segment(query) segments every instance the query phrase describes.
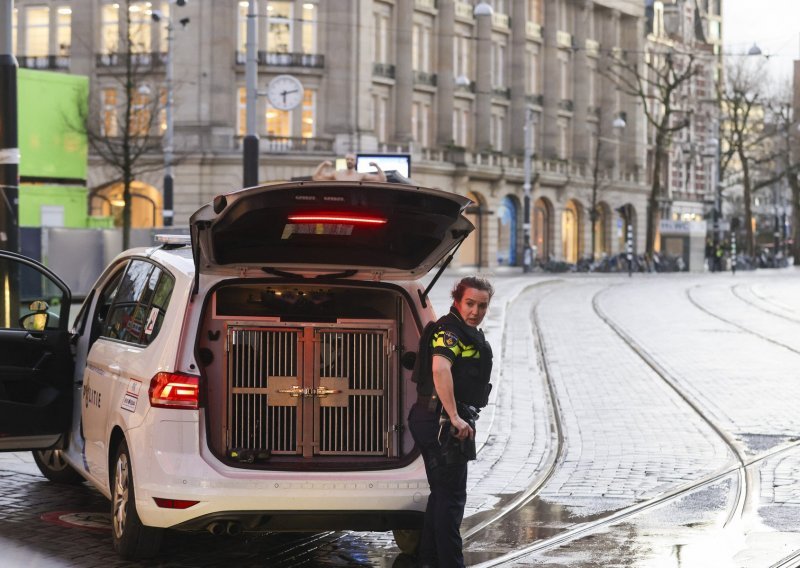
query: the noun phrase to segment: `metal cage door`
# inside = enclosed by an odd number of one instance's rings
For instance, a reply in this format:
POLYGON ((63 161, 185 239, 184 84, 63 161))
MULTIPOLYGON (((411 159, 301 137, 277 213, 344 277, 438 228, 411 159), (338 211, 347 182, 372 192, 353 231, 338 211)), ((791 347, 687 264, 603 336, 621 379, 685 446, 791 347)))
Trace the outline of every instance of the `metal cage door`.
POLYGON ((317 329, 315 336, 315 365, 313 409, 315 432, 315 453, 322 455, 372 456, 387 456, 389 451, 388 444, 390 366, 389 333, 385 330, 345 330, 317 329))
POLYGON ((303 383, 302 329, 230 327, 228 331, 228 448, 232 451, 247 451, 256 453, 254 457, 263 459, 273 454, 295 455, 300 451, 298 434, 302 423, 303 393, 306 387, 303 383))

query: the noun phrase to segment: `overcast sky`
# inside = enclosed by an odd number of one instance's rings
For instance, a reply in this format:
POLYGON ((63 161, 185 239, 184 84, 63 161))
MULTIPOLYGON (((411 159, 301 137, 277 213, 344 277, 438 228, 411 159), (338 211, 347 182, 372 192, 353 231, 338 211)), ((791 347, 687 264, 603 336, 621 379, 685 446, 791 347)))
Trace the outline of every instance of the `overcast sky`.
POLYGON ((792 77, 793 60, 800 59, 800 0, 723 0, 723 39, 726 53, 739 54, 745 53, 755 42, 765 55, 770 55, 769 60, 770 71, 773 81, 780 79, 787 80, 792 77))

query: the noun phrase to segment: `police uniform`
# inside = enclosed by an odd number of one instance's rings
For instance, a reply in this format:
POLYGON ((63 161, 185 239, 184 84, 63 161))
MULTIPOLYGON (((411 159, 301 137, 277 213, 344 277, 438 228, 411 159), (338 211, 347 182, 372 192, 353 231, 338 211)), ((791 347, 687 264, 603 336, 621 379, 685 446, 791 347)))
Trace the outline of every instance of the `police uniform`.
MULTIPOLYGON (((418 401, 412 406, 409 416, 410 431, 423 456, 430 489, 419 550, 420 560, 423 566, 464 566, 460 530, 466 500, 467 460, 445 460, 439 440, 439 419, 442 408, 435 393, 430 365, 431 357, 422 357, 428 370, 417 383, 418 401)), ((454 394, 457 402, 480 408, 486 405, 490 388, 492 352, 481 331, 466 324, 455 307, 451 307, 450 313, 440 318, 433 330, 427 354, 419 353, 418 357, 429 354, 443 356, 451 362, 454 394)))

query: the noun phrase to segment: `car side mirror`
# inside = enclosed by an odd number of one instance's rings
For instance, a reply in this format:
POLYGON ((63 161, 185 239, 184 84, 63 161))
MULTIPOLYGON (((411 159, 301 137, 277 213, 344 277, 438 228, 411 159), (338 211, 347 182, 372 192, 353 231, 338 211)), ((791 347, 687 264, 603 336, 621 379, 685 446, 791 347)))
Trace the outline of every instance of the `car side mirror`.
POLYGON ((49 315, 47 311, 49 307, 46 301, 42 300, 34 300, 29 306, 30 313, 25 315, 20 318, 19 322, 22 328, 31 331, 41 331, 46 329, 49 318, 49 315))

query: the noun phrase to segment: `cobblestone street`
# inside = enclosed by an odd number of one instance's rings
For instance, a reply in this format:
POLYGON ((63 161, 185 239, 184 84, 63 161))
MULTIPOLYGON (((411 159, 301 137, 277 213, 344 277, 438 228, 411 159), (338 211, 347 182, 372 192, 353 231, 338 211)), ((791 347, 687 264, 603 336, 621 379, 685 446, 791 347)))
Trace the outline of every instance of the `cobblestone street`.
MULTIPOLYGON (((798 446, 800 385, 800 271, 790 269, 736 274, 600 276, 507 273, 493 277, 498 290, 484 326, 496 356, 492 396, 478 423, 478 460, 470 465, 469 496, 464 524, 465 556, 470 565, 624 566, 761 567, 800 566, 800 450, 798 446)), ((104 519, 109 503, 89 486, 59 487, 40 477, 28 453, 0 453, 0 566, 137 566, 116 560, 104 519), (73 528, 54 512, 98 513, 95 527, 73 528)), ((410 566, 414 562, 398 552, 389 533, 334 532, 321 534, 267 534, 220 538, 205 534, 171 533, 155 566, 410 566)), ((460 275, 450 272, 436 286, 432 297, 438 314, 447 310, 449 289, 460 275)))

